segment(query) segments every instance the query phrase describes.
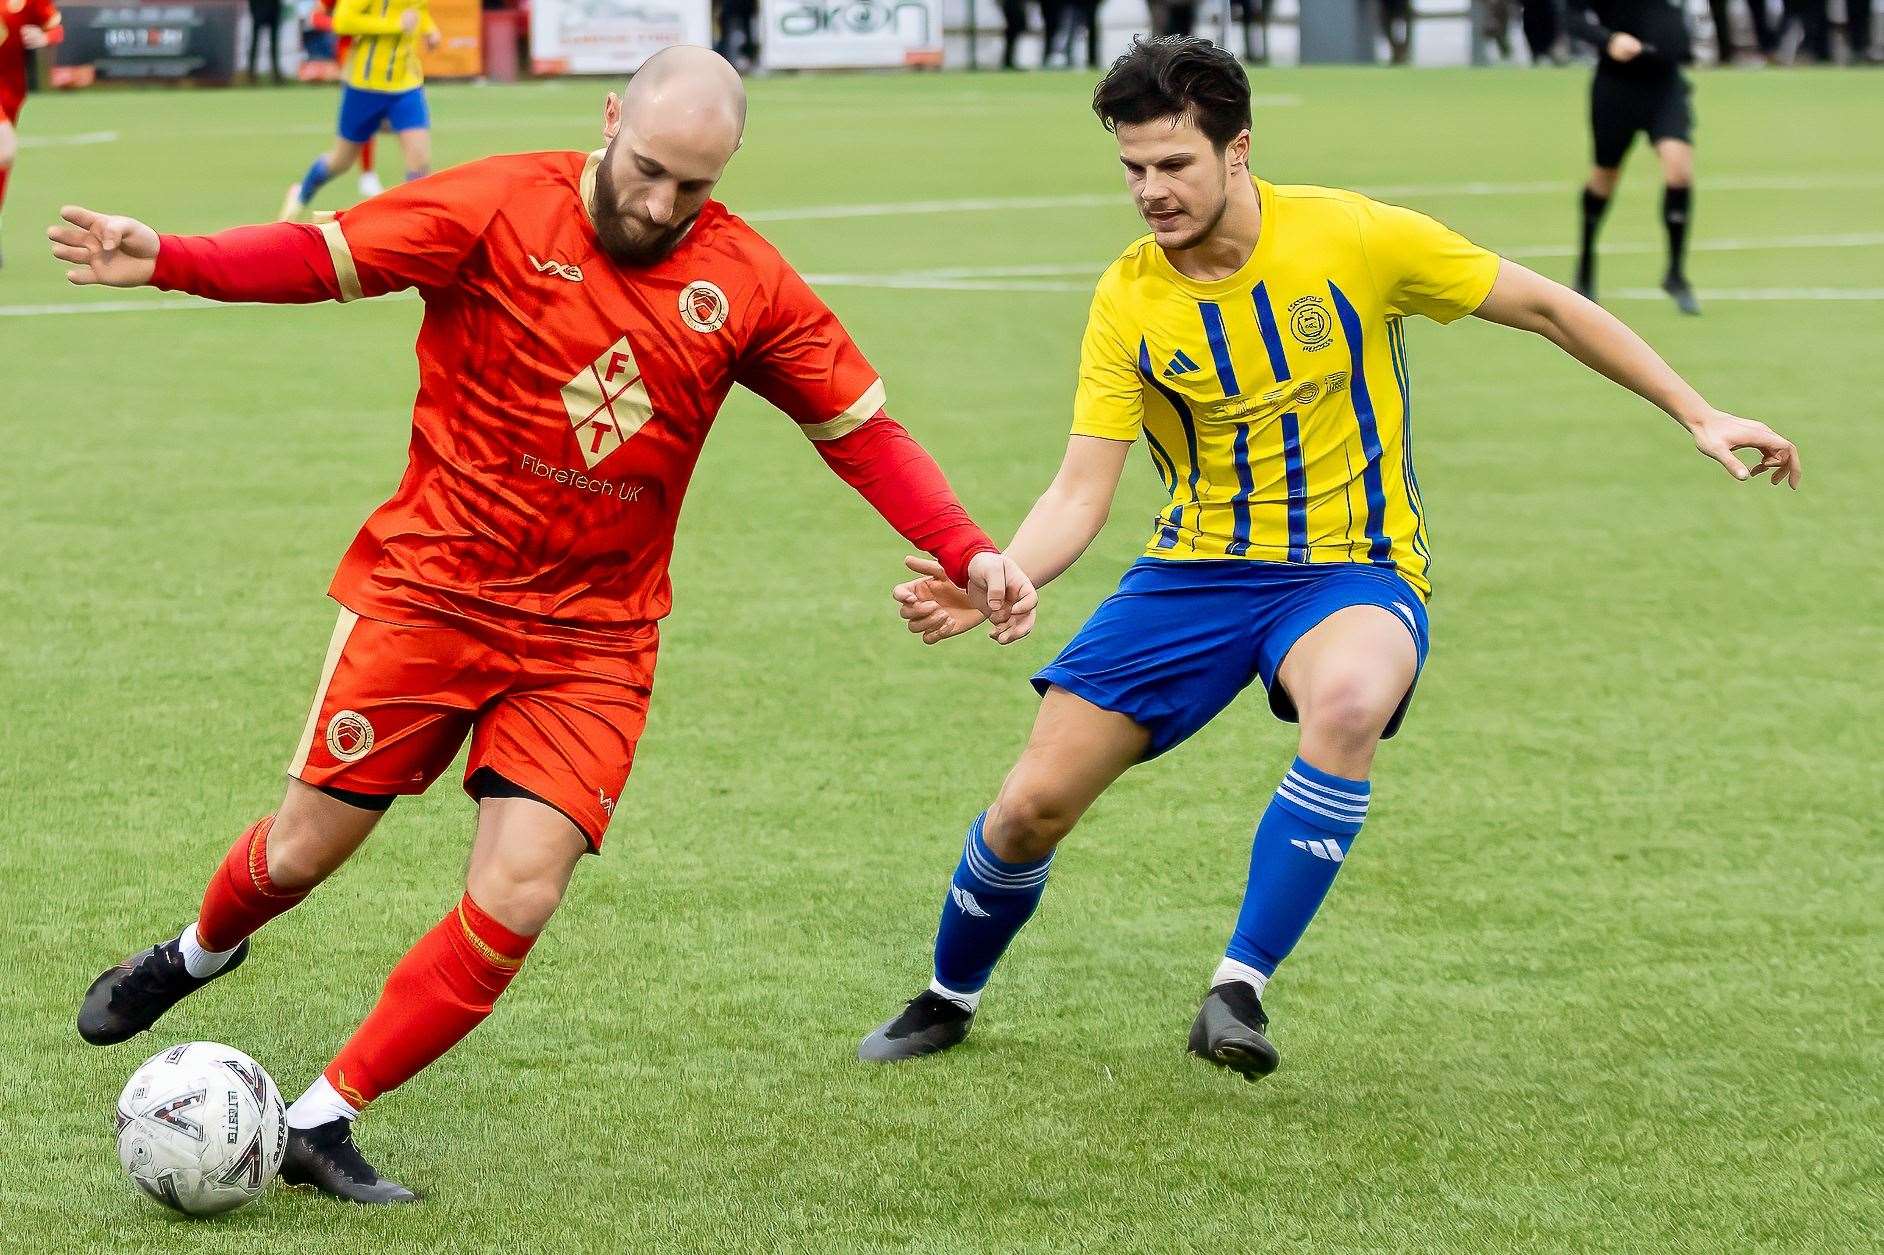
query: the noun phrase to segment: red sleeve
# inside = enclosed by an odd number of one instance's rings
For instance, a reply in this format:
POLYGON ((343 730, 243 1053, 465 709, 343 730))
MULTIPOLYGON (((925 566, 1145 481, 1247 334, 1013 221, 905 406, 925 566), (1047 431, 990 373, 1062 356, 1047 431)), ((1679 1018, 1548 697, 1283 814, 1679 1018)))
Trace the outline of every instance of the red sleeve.
POLYGON ((737 379, 797 422, 813 441, 834 439, 859 426, 884 405, 882 382, 837 318, 797 273, 780 260, 771 291, 765 295, 758 326, 743 351, 737 379))
POLYGON ((827 464, 869 502, 901 536, 937 559, 957 587, 966 587, 968 562, 978 553, 999 551, 987 535, 974 523, 953 492, 935 461, 901 425, 878 409, 872 418, 840 437, 814 442, 827 464))
POLYGON ((514 187, 515 178, 486 159, 462 165, 389 190, 337 215, 332 224, 324 224, 345 300, 410 288, 439 288, 448 285, 514 187))
POLYGON ((240 227, 206 236, 162 236, 151 284, 163 290, 187 292, 217 300, 277 303, 306 303, 340 298, 342 294, 333 260, 320 228, 306 224, 285 223, 240 227))
POLYGON ((34 8, 29 24, 38 25, 45 33, 50 44, 62 42, 64 35, 62 16, 52 0, 41 0, 34 8))

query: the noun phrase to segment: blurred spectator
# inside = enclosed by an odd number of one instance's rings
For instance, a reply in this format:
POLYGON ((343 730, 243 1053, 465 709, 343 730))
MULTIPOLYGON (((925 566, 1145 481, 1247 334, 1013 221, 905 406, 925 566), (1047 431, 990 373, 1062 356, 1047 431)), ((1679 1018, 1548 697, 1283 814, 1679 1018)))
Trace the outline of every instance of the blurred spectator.
POLYGON ((1404 65, 1410 63, 1413 28, 1411 0, 1379 0, 1381 26, 1389 46, 1391 65, 1404 65))
POLYGON ((1270 0, 1231 0, 1233 15, 1243 26, 1243 59, 1250 64, 1267 64, 1268 58, 1270 0), (1260 31, 1260 52, 1258 48, 1258 35, 1260 31))
POLYGON ((273 83, 278 85, 284 82, 280 66, 279 29, 283 17, 282 0, 248 0, 251 28, 247 64, 248 77, 252 83, 258 81, 259 44, 265 33, 268 41, 270 70, 273 83))
POLYGON ((1000 0, 1004 26, 1002 67, 1009 70, 1017 68, 1016 55, 1019 42, 1027 27, 1027 0, 1000 0))
POLYGON ((1155 37, 1178 35, 1188 36, 1193 34, 1196 21, 1196 5, 1194 0, 1149 0, 1151 32, 1155 37))
MULTIPOLYGON (((1041 14, 1042 36, 1041 67, 1046 68, 1054 63, 1056 52, 1064 52, 1064 41, 1068 36, 1064 29, 1067 21, 1068 0, 1038 0, 1041 14)), ((1070 53, 1066 53, 1062 64, 1070 64, 1070 53)))
MULTIPOLYGON (((1070 69, 1076 62, 1076 52, 1083 31, 1086 48, 1085 62, 1088 68, 1097 69, 1100 65, 1101 30, 1099 16, 1102 0, 1065 0, 1061 7, 1062 17, 1059 29, 1049 35, 1054 45, 1063 45, 1064 64, 1070 69)), ((1063 49, 1051 47, 1042 60, 1051 59, 1052 53, 1063 49)))
POLYGON ((1562 12, 1562 0, 1522 0, 1522 25, 1526 41, 1533 63, 1557 62, 1561 60, 1556 50, 1563 29, 1562 12))
MULTIPOLYGON (((1734 63, 1735 45, 1732 29, 1732 6, 1729 0, 1709 0, 1709 6, 1716 36, 1717 60, 1722 66, 1734 63)), ((1776 52, 1778 44, 1778 32, 1769 13, 1767 0, 1745 0, 1745 6, 1749 11, 1756 45, 1760 53, 1770 60, 1776 52)))
MULTIPOLYGON (((1808 59, 1823 64, 1835 63, 1832 40, 1832 24, 1829 0, 1787 0, 1781 34, 1795 24, 1801 28, 1802 37, 1799 49, 1808 59)), ((1844 0, 1844 37, 1851 61, 1855 64, 1876 64, 1879 59, 1871 50, 1873 0, 1844 0)))
POLYGON ((716 51, 743 74, 751 71, 757 62, 758 48, 753 29, 757 14, 757 0, 716 0, 715 5, 719 36, 714 46, 716 51))
POLYGON ((1509 32, 1514 0, 1486 0, 1484 8, 1483 36, 1497 48, 1501 60, 1510 61, 1512 53, 1509 32))

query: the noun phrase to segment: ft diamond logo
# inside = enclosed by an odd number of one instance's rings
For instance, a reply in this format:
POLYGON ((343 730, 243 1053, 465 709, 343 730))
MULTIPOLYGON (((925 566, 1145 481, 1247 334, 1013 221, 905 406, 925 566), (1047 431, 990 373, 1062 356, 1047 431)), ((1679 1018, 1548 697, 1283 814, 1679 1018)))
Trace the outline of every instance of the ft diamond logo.
POLYGON ((591 469, 634 435, 652 416, 651 403, 631 348, 625 335, 562 388, 562 397, 586 464, 591 469))

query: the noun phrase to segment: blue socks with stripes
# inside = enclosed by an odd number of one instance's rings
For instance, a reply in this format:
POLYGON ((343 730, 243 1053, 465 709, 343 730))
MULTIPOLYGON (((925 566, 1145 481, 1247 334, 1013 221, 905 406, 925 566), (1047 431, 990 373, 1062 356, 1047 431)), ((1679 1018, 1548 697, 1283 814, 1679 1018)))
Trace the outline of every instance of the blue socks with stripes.
POLYGON ((302 205, 310 205, 315 194, 332 178, 324 154, 312 163, 302 181, 298 195, 302 205))
POLYGON ((996 857, 983 840, 985 811, 971 823, 961 858, 944 901, 935 946, 933 991, 973 1011, 998 959, 1036 909, 1043 892, 1053 855, 1034 862, 1008 863, 996 857))
POLYGON ((1269 976, 1299 941, 1332 883, 1367 815, 1370 783, 1346 779, 1320 770, 1297 757, 1274 795, 1257 828, 1252 848, 1248 885, 1224 962, 1211 982, 1213 986, 1234 978, 1247 981, 1260 996, 1269 976))

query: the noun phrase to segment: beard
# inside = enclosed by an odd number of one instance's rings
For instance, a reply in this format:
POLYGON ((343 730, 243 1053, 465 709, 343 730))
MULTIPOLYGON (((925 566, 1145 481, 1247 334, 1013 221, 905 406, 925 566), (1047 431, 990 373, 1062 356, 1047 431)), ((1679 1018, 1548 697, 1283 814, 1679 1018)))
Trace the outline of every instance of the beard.
MULTIPOLYGON (((1182 240, 1168 245, 1160 245, 1168 250, 1181 251, 1196 247, 1206 241, 1219 226, 1228 206, 1228 196, 1221 197, 1207 220, 1198 229, 1182 240)), ((1153 225, 1141 206, 1140 211, 1148 226, 1153 225)))
POLYGON ((613 144, 612 140, 597 173, 589 211, 600 246, 611 259, 624 266, 643 267, 654 265, 672 252, 694 223, 698 212, 675 225, 660 226, 635 215, 624 208, 607 173, 612 164, 613 144))

